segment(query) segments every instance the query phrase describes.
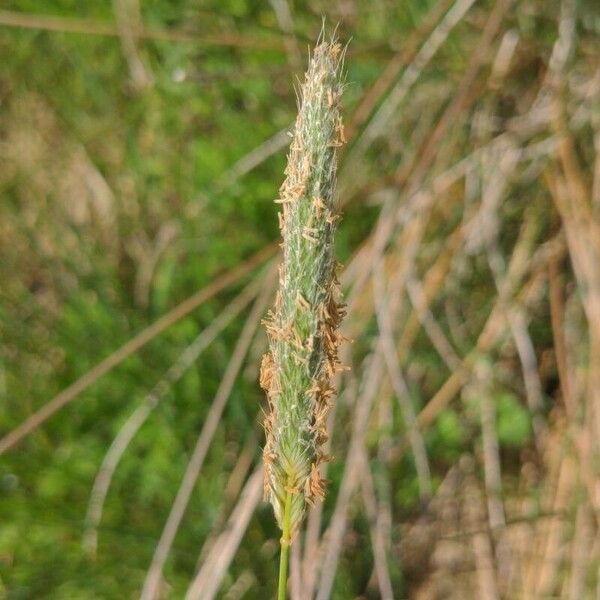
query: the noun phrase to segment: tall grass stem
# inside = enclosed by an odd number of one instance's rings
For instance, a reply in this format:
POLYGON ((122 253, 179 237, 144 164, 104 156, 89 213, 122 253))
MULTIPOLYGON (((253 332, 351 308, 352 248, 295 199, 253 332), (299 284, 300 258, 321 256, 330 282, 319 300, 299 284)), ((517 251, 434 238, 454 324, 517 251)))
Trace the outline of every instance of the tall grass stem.
POLYGON ((284 514, 282 535, 280 540, 281 548, 279 574, 278 596, 278 600, 286 600, 288 566, 289 560, 289 549, 291 542, 290 530, 291 520, 292 496, 291 492, 287 490, 285 501, 284 514))

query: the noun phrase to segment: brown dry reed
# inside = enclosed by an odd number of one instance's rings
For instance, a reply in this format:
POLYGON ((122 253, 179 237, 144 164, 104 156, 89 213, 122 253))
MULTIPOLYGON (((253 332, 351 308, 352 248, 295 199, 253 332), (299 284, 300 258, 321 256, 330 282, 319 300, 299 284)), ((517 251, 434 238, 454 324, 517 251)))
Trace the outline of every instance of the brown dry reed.
POLYGON ((332 379, 341 368, 337 350, 343 337, 337 331, 344 313, 343 307, 338 301, 340 296, 334 247, 334 235, 339 218, 334 201, 338 149, 345 141, 340 109, 340 99, 343 87, 342 77, 343 49, 334 39, 327 43, 322 36, 312 56, 299 95, 299 112, 295 123, 284 181, 276 202, 282 206, 279 222, 283 240, 283 262, 280 266, 279 288, 273 308, 264 321, 269 339, 269 351, 264 355, 261 367, 260 381, 267 394, 269 409, 264 421, 266 440, 263 454, 265 466, 265 496, 272 504, 279 525, 291 541, 303 518, 306 504, 324 497, 325 487, 318 465, 328 459, 322 448, 327 439, 326 421, 335 392, 332 379), (284 526, 286 499, 288 503, 284 526))

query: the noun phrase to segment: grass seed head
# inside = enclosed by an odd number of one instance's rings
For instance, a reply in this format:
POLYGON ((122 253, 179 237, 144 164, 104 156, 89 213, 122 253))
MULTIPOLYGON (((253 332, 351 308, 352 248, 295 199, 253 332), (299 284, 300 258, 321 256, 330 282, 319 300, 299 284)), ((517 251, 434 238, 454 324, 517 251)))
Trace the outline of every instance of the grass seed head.
POLYGON ((345 140, 340 112, 340 101, 343 85, 341 77, 343 53, 340 43, 320 41, 314 51, 299 96, 299 112, 295 123, 284 180, 276 203, 282 205, 279 221, 283 239, 283 263, 280 269, 280 286, 274 307, 265 321, 270 347, 262 362, 260 380, 268 395, 269 411, 264 422, 266 441, 263 454, 265 465, 265 494, 273 505, 278 524, 282 526, 285 498, 289 491, 292 495, 290 531, 293 536, 302 520, 306 505, 324 496, 325 487, 317 465, 328 459, 321 449, 327 439, 326 420, 335 391, 332 386, 332 378, 341 368, 338 358, 338 348, 342 338, 337 331, 344 312, 339 302, 339 284, 336 277, 337 264, 334 253, 334 233, 339 218, 334 204, 337 152, 345 140))

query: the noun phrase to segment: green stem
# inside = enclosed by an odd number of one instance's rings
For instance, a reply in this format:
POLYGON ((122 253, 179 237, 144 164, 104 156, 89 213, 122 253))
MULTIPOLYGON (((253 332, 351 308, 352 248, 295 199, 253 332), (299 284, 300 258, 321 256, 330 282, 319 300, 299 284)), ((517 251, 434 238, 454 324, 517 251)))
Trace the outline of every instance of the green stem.
POLYGON ((284 517, 282 527, 281 546, 278 593, 278 600, 286 600, 289 546, 291 542, 290 535, 290 523, 292 500, 292 494, 290 491, 286 491, 284 511, 284 517))

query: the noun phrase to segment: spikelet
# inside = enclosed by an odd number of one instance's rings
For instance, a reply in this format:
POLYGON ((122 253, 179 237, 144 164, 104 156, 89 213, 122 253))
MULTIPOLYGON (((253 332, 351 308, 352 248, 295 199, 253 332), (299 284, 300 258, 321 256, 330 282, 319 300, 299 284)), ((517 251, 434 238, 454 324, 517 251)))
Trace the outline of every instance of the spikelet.
POLYGON ((267 393, 269 408, 264 423, 266 439, 263 455, 265 466, 265 496, 272 503, 278 523, 282 527, 286 493, 291 492, 290 532, 292 539, 300 524, 307 505, 324 496, 325 488, 317 466, 326 459, 321 447, 327 439, 326 420, 335 392, 332 386, 334 374, 341 369, 337 353, 341 338, 337 331, 344 312, 338 301, 340 294, 336 273, 337 265, 334 253, 334 234, 339 218, 334 207, 337 149, 345 142, 339 104, 343 85, 341 79, 343 51, 338 42, 321 41, 314 50, 300 93, 299 107, 283 183, 277 203, 283 205, 279 219, 283 242, 283 263, 280 267, 280 285, 274 306, 264 322, 269 336, 269 351, 262 359, 260 382, 267 393))

